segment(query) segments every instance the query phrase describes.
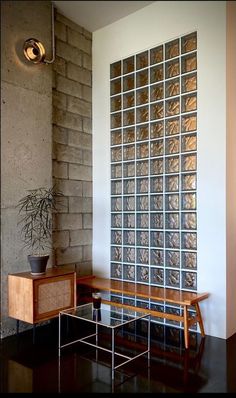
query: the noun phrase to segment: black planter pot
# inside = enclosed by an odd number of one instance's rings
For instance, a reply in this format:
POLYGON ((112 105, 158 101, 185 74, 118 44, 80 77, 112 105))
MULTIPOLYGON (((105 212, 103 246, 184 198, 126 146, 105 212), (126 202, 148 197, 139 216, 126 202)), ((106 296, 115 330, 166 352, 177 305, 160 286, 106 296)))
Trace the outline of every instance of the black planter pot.
POLYGON ((49 257, 49 255, 39 256, 28 255, 28 260, 30 264, 31 270, 31 274, 34 275, 40 275, 45 273, 46 271, 47 264, 49 257))

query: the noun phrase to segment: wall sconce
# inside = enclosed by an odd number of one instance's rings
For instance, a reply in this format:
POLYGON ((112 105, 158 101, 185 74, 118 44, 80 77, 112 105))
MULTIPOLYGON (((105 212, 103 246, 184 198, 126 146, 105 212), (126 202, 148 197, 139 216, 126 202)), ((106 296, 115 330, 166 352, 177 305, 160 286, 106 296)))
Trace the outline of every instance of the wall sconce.
POLYGON ((23 48, 24 54, 27 60, 34 63, 35 64, 43 63, 50 64, 54 62, 55 58, 55 47, 54 26, 54 7, 52 2, 52 13, 51 11, 52 19, 52 59, 48 60, 44 57, 46 56, 45 52, 45 49, 42 43, 38 40, 33 38, 27 39, 24 43, 23 48))

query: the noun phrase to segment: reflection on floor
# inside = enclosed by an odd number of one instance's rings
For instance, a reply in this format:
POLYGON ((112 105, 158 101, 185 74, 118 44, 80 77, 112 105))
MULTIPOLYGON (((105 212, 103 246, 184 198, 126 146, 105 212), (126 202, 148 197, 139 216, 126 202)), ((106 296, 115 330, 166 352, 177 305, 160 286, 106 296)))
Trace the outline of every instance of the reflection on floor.
MULTIPOLYGON (((119 393, 190 392, 236 392, 236 334, 227 340, 207 336, 203 340, 198 333, 192 333, 190 349, 185 351, 182 332, 178 328, 162 327, 162 333, 157 334, 157 324, 152 324, 151 356, 150 367, 146 358, 142 357, 123 366, 115 372, 115 382, 111 382, 111 354, 104 352, 80 343, 63 348, 60 361, 58 357, 58 320, 53 320, 50 324, 37 328, 35 345, 33 343, 31 330, 20 334, 3 339, 0 343, 0 374, 1 378, 0 392, 43 392, 86 392, 119 393)), ((116 335, 116 346, 123 352, 131 352, 140 348, 145 341, 145 329, 142 324, 137 330, 133 331, 124 329, 116 335)), ((83 323, 76 323, 69 326, 70 333, 65 334, 68 341, 81 333, 84 327, 83 323)), ((102 329, 100 336, 100 343, 109 348, 110 339, 107 331, 102 329)))

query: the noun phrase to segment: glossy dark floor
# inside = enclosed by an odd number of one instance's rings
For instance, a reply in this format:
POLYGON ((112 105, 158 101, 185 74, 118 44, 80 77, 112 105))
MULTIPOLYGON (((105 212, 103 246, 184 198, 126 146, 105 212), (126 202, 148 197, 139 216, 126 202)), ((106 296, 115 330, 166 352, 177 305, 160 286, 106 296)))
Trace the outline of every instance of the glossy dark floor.
MULTIPOLYGON (((115 371, 115 382, 111 382, 110 354, 103 351, 97 350, 98 362, 96 362, 96 349, 80 343, 71 346, 63 349, 60 361, 58 359, 58 323, 56 319, 49 324, 37 328, 35 345, 32 343, 32 330, 0 340, 1 381, 0 392, 14 393, 21 392, 37 392, 41 393, 54 392, 68 393, 72 392, 99 393, 144 393, 219 392, 236 392, 236 334, 227 340, 207 336, 203 340, 199 334, 193 333, 191 340, 191 346, 189 350, 184 350, 182 334, 178 339, 172 337, 178 335, 169 328, 164 329, 165 338, 164 342, 156 339, 151 340, 151 360, 149 369, 147 358, 141 357, 120 368, 119 372, 115 371)), ((137 343, 138 339, 128 333, 128 346, 126 332, 122 336, 117 336, 117 345, 123 348, 132 349, 132 339, 137 343)), ((102 332, 101 339, 106 343, 110 341, 108 335, 102 332)), ((82 329, 84 325, 76 326, 71 329, 75 333, 82 329)))

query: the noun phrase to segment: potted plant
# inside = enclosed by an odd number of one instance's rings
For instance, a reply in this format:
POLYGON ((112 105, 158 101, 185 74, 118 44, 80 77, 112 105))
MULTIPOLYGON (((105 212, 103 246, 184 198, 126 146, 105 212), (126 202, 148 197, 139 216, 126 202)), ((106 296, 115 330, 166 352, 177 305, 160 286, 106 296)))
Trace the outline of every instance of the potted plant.
POLYGON ((21 225, 21 237, 25 245, 23 246, 31 249, 31 254, 27 256, 31 267, 31 274, 36 275, 45 274, 47 264, 50 254, 45 251, 51 247, 52 227, 52 215, 57 209, 58 204, 61 202, 61 197, 64 196, 60 191, 55 191, 54 187, 50 188, 41 187, 32 190, 28 190, 28 194, 20 199, 17 206, 19 210, 20 221, 17 223, 21 225))

